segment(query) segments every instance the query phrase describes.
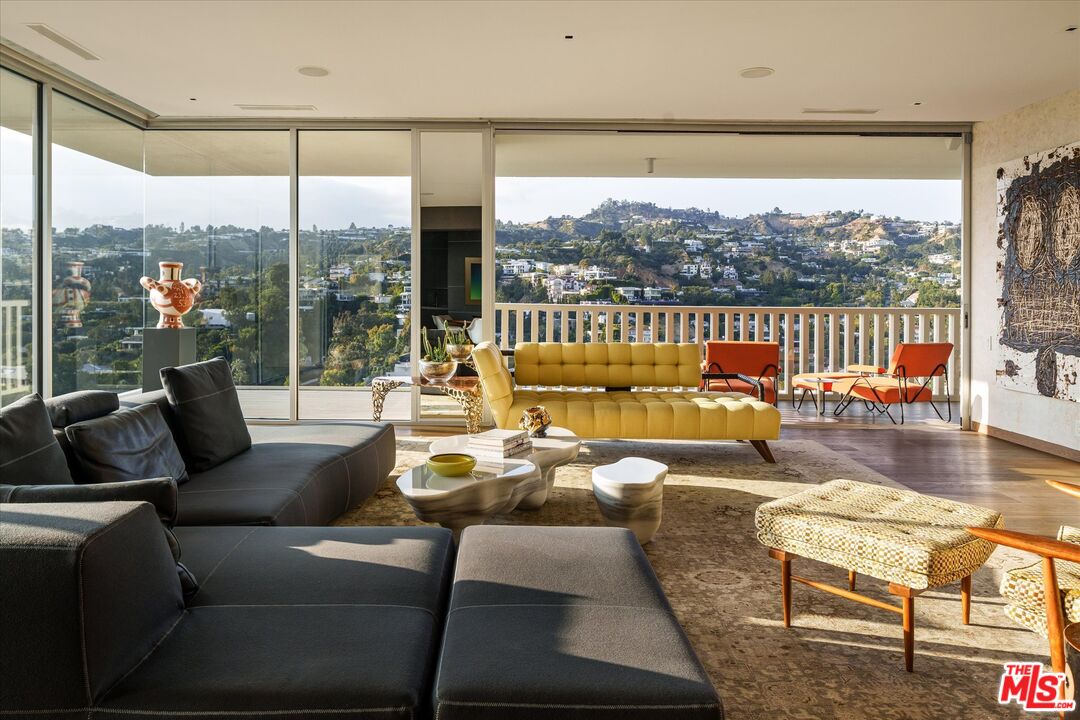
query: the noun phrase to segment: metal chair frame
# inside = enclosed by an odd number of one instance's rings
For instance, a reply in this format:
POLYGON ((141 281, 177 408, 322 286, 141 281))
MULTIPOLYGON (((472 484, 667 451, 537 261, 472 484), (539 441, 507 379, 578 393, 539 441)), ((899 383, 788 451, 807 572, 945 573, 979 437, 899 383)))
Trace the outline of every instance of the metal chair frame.
MULTIPOLYGON (((886 403, 878 392, 878 390, 869 380, 876 376, 865 376, 856 379, 833 411, 834 416, 840 416, 854 400, 861 399, 867 410, 887 415, 894 424, 898 424, 890 411, 891 403, 886 403), (854 389, 860 382, 864 383, 870 390, 874 397, 874 401, 854 397, 852 393, 854 389)), ((909 380, 917 380, 918 376, 908 377, 905 366, 899 364, 890 376, 898 380, 900 395, 900 424, 904 424, 904 405, 922 401, 908 399, 909 380)), ((942 376, 944 380, 948 415, 947 422, 952 422, 952 415, 947 365, 939 363, 920 385, 914 397, 918 399, 935 377, 942 376)), ((931 392, 929 403, 941 420, 946 420, 935 403, 931 392)))

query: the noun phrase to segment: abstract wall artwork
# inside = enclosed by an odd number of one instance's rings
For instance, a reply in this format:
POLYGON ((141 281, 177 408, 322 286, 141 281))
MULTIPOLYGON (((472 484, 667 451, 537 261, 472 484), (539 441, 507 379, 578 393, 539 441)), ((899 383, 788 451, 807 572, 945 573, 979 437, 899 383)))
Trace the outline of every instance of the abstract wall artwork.
POLYGON ((998 171, 998 247, 1001 253, 998 266, 1002 283, 999 349, 998 383, 1007 388, 1080 403, 1080 212, 1080 142, 1065 146, 1031 155, 1004 165, 998 171))

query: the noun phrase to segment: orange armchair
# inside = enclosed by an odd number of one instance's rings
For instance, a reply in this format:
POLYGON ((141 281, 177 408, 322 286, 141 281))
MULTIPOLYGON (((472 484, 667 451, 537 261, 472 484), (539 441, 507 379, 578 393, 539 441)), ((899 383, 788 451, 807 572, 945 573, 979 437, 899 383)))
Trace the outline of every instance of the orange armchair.
MULTIPOLYGON (((760 384, 764 401, 776 405, 776 383, 780 370, 780 348, 778 343, 770 342, 730 341, 706 341, 705 346, 705 358, 702 364, 702 373, 722 373, 741 374, 755 379, 760 384)), ((753 383, 735 378, 702 380, 701 390, 724 392, 738 392, 758 396, 758 389, 753 383)))
MULTIPOLYGON (((834 411, 834 415, 841 415, 853 401, 862 400, 867 407, 888 416, 895 425, 896 421, 889 409, 896 404, 900 411, 900 424, 904 423, 904 405, 918 402, 928 402, 942 420, 946 419, 934 403, 932 389, 928 386, 935 377, 944 376, 946 395, 949 395, 948 374, 948 361, 953 349, 953 343, 899 343, 895 349, 887 369, 878 369, 881 375, 867 375, 840 381, 833 385, 833 390, 844 396, 834 411)), ((951 421, 951 402, 948 406, 948 420, 951 421)))

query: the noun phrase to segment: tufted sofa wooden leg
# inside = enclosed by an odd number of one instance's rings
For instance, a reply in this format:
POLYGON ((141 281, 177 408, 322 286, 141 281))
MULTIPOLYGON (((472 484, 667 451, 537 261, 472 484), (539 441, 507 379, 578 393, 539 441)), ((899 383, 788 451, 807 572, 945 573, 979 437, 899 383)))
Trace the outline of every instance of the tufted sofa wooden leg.
POLYGON ((768 446, 766 440, 751 440, 750 443, 767 463, 775 463, 776 462, 772 454, 771 450, 768 446))

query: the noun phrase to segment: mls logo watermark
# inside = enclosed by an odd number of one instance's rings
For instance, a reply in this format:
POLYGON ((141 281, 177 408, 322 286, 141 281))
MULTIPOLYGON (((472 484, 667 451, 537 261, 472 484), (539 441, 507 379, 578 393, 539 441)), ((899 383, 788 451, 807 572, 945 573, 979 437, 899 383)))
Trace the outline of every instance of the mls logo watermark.
POLYGON ((1005 663, 999 689, 998 702, 1002 704, 1017 703, 1026 711, 1035 712, 1050 712, 1073 711, 1076 706, 1076 700, 1072 697, 1075 689, 1068 682, 1065 673, 1046 672, 1041 664, 1036 662, 1005 663))

